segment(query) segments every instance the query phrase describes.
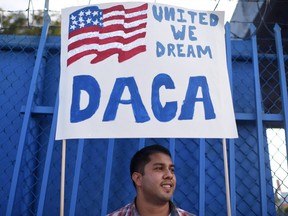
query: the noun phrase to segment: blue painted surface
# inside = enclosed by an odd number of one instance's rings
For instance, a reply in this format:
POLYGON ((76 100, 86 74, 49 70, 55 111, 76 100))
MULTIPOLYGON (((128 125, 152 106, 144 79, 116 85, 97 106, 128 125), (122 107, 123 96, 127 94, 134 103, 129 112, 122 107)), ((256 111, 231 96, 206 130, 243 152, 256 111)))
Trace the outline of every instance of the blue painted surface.
MULTIPOLYGON (((284 60, 285 58, 283 52, 283 45, 281 37, 281 29, 279 25, 277 23, 274 27, 275 36, 276 38, 275 42, 276 44, 277 56, 279 72, 280 82, 281 94, 282 104, 283 102, 282 110, 284 117, 283 122, 284 120, 284 128, 288 128, 288 108, 287 110, 288 104, 288 100, 287 85, 285 68, 285 64, 284 60)), ((288 130, 285 130, 286 151, 286 155, 288 155, 288 130)))
MULTIPOLYGON (((60 37, 48 37, 45 43, 45 56, 47 64, 40 69, 46 74, 38 79, 42 79, 41 90, 37 88, 29 93, 29 87, 31 82, 34 73, 39 73, 33 70, 35 61, 34 56, 40 40, 39 37, 8 36, 0 35, 0 70, 1 90, 5 93, 0 95, 0 141, 0 167, 2 171, 0 177, 0 215, 23 215, 27 214, 50 215, 58 215, 60 199, 61 143, 52 141, 51 137, 55 131, 53 116, 60 71, 60 37), (26 125, 24 131, 21 136, 21 125, 26 125), (29 94, 35 97, 35 101, 31 101, 29 94), (7 197, 12 194, 9 202, 7 197), (27 199, 32 201, 27 204, 27 199), (28 180, 33 177, 33 181, 28 180), (30 148, 32 143, 34 147, 30 148)), ((75 215, 103 215, 120 207, 133 200, 135 193, 129 174, 129 161, 135 151, 147 144, 160 143, 172 150, 176 168, 177 182, 177 189, 173 198, 176 204, 198 215, 226 215, 226 205, 222 147, 220 140, 208 139, 160 139, 117 139, 113 140, 95 139, 83 140, 69 140, 67 145, 65 213, 75 215)), ((239 134, 239 138, 229 142, 229 152, 231 199, 233 215, 275 215, 274 198, 269 162, 267 155, 267 144, 262 131, 266 129, 261 126, 263 122, 275 122, 287 126, 287 113, 263 113, 259 99, 259 85, 254 91, 254 78, 257 77, 254 59, 258 56, 255 46, 251 40, 243 41, 229 41, 227 48, 231 61, 229 68, 234 103, 239 134)), ((286 77, 282 69, 286 57, 280 54, 279 67, 281 71, 281 81, 286 77)), ((277 59, 276 55, 268 54, 269 59, 277 59)), ((287 111, 288 107, 284 100, 283 109, 287 111)), ((283 90, 286 84, 281 82, 283 90)))
MULTIPOLYGON (((46 41, 48 33, 49 25, 49 20, 48 22, 44 22, 41 35, 40 41, 34 68, 33 70, 33 74, 30 87, 26 106, 25 111, 24 118, 21 131, 18 148, 17 152, 16 161, 13 174, 11 186, 9 197, 6 214, 8 216, 12 215, 14 201, 15 197, 16 189, 19 177, 20 169, 23 153, 27 132, 29 121, 30 121, 31 109, 33 102, 35 89, 36 87, 36 83, 40 69, 41 64, 43 59, 43 55, 46 41)), ((49 16, 47 12, 43 15, 45 16, 49 16)), ((26 201, 30 202, 30 199, 26 201)))
MULTIPOLYGON (((263 128, 263 124, 262 113, 263 109, 262 104, 261 87, 260 82, 259 68, 258 65, 259 65, 257 53, 257 47, 256 36, 255 34, 252 38, 253 61, 254 75, 255 100, 256 108, 257 133, 258 141, 259 162, 260 182, 261 191, 260 195, 261 201, 261 215, 266 216, 267 214, 267 209, 266 184, 265 166, 264 155, 264 145, 263 128)), ((255 32, 256 29, 253 25, 251 28, 251 32, 255 32)))

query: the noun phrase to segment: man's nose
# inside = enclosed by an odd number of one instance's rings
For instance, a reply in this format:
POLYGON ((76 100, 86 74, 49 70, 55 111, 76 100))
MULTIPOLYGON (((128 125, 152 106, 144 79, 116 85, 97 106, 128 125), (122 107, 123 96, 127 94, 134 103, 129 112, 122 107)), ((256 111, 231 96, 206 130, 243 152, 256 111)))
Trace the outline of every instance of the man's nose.
POLYGON ((166 169, 165 171, 164 178, 166 179, 167 178, 172 179, 174 174, 173 173, 170 169, 166 169))

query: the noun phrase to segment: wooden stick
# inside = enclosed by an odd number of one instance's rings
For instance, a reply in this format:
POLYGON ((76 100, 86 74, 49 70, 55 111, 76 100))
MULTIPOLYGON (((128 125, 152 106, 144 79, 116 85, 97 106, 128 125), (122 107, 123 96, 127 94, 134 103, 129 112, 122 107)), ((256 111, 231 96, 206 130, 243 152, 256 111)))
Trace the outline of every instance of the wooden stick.
POLYGON ((231 207, 230 192, 229 175, 228 165, 227 150, 226 140, 225 138, 222 140, 223 144, 223 152, 224 162, 225 178, 226 195, 227 211, 227 215, 230 216, 231 216, 231 207))
POLYGON ((64 194, 65 190, 65 169, 66 163, 65 165, 66 159, 66 140, 64 140, 66 139, 62 140, 62 156, 61 173, 61 186, 60 203, 60 216, 64 216, 64 202, 65 192, 64 194))

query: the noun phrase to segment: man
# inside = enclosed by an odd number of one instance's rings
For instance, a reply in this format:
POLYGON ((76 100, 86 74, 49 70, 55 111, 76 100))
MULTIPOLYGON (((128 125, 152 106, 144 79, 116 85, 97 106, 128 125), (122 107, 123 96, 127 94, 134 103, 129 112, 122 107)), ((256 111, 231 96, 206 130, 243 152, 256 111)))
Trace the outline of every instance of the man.
POLYGON ((137 193, 136 197, 133 202, 112 213, 108 214, 108 216, 176 216, 192 216, 192 214, 188 212, 176 207, 171 200, 170 200, 174 192, 176 185, 176 177, 174 171, 174 165, 172 162, 170 152, 164 147, 160 145, 152 145, 143 148, 136 153, 131 160, 130 165, 130 174, 137 193))

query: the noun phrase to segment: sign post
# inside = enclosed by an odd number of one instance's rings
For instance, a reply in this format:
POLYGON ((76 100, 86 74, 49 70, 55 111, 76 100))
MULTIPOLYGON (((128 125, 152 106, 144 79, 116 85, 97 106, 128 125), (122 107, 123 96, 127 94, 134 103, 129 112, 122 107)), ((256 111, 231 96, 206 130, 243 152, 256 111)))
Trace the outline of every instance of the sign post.
POLYGON ((226 197, 227 211, 227 215, 230 216, 231 216, 231 200, 230 195, 229 172, 228 164, 227 149, 226 139, 224 138, 222 139, 223 151, 224 165, 225 181, 226 197))
POLYGON ((65 176, 66 160, 66 139, 62 140, 62 153, 61 170, 61 184, 60 201, 60 216, 64 216, 64 208, 65 192, 65 176))

